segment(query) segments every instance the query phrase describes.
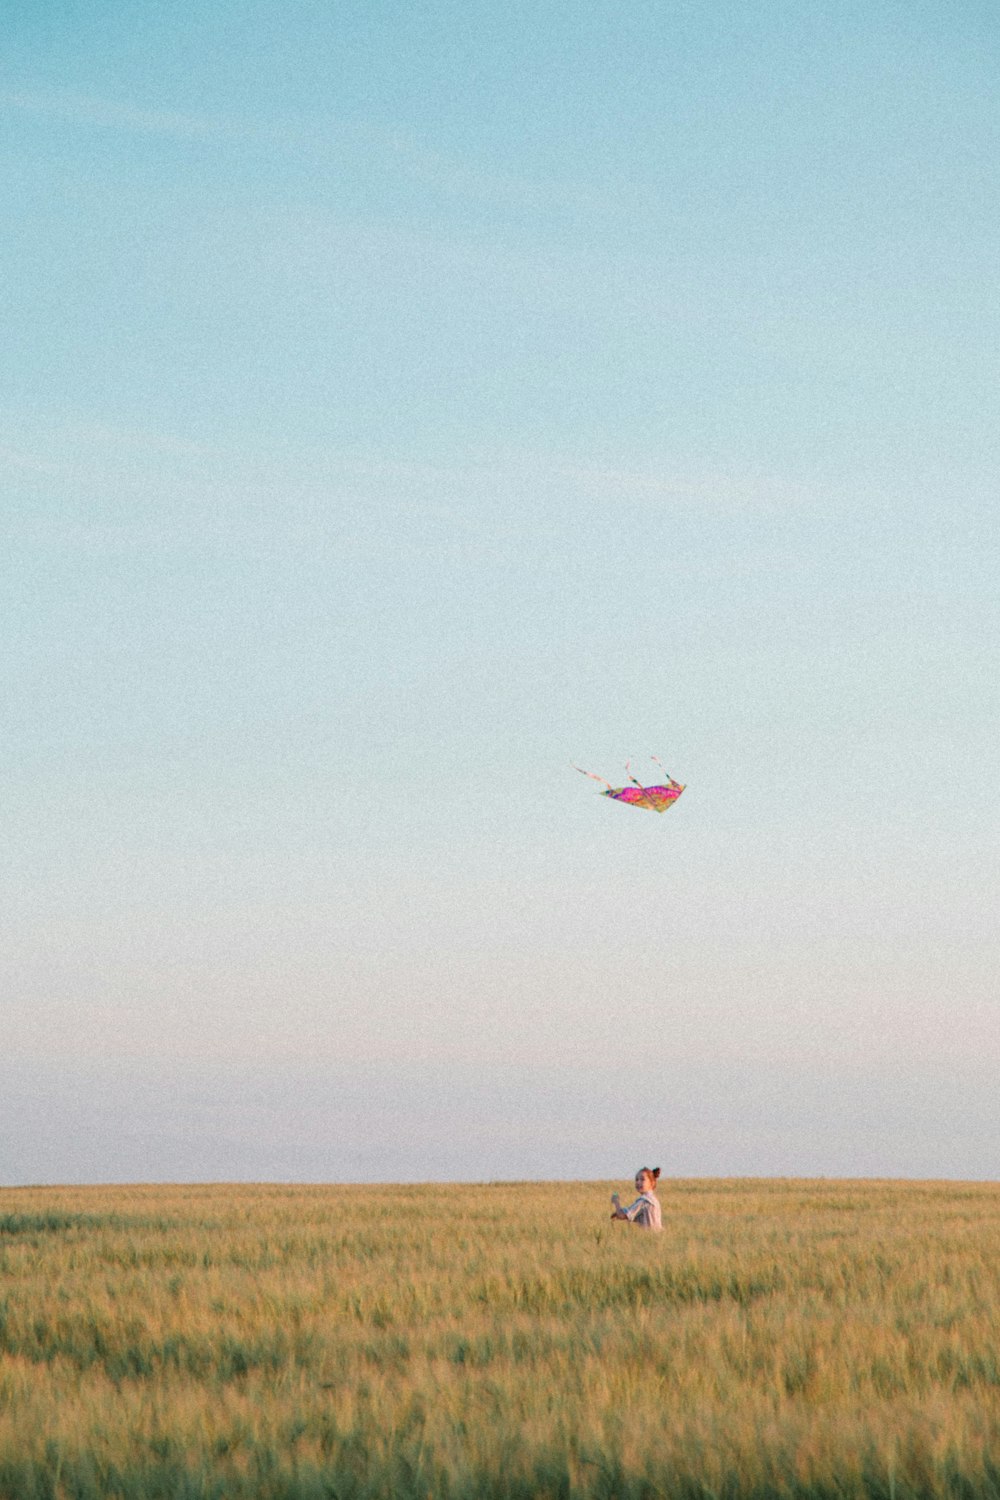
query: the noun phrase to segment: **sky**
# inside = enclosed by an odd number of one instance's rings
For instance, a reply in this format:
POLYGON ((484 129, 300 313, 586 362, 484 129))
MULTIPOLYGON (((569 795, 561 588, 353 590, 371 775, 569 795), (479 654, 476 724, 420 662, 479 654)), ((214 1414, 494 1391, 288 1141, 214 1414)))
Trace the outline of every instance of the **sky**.
POLYGON ((644 1162, 674 1177, 766 1175, 987 1178, 998 1176, 998 515, 1000 28, 993 6, 901 0, 640 0, 640 4, 225 0, 59 2, 13 8, 0 67, 0 491, 3 497, 3 976, 0 988, 0 1184, 186 1180, 394 1181, 628 1177, 644 1162), (571 763, 621 783, 626 759, 656 779, 653 752, 688 789, 663 818, 603 800, 571 763))

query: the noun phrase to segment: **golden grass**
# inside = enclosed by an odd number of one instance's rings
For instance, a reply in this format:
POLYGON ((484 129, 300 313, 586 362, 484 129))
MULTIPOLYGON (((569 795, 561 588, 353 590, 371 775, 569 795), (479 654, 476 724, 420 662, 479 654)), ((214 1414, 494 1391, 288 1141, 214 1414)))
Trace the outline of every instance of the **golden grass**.
POLYGON ((365 1188, 222 1186, 6 1190, 0 1193, 0 1496, 29 1500, 267 1497, 271 1500, 374 1500, 378 1497, 727 1497, 1000 1497, 1000 1189, 991 1185, 784 1181, 688 1181, 661 1187, 666 1232, 654 1236, 607 1219, 610 1183, 365 1188))

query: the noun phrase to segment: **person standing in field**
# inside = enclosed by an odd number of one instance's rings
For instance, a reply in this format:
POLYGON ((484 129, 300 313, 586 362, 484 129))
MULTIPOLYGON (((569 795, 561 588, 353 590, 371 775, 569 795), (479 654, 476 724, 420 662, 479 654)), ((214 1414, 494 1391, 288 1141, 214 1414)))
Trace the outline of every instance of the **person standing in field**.
POLYGON ((636 1173, 635 1186, 638 1196, 632 1205, 627 1208, 621 1206, 618 1193, 614 1193, 611 1200, 613 1206, 612 1219, 626 1220, 646 1229, 658 1231, 662 1229, 661 1205, 656 1195, 655 1190, 660 1173, 660 1168, 651 1169, 644 1166, 636 1173))

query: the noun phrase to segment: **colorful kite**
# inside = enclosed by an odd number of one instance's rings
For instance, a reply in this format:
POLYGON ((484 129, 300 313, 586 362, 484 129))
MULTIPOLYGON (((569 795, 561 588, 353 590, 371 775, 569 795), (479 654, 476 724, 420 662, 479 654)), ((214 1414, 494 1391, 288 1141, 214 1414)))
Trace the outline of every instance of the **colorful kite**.
MULTIPOLYGON (((616 800, 663 814, 678 798, 686 787, 667 774, 666 784, 644 786, 631 775, 630 763, 626 763, 626 769, 631 785, 619 788, 612 787, 607 781, 574 765, 575 769, 592 779, 601 783, 607 789, 601 794, 616 800)), ((650 758, 665 771, 656 756, 650 758)))

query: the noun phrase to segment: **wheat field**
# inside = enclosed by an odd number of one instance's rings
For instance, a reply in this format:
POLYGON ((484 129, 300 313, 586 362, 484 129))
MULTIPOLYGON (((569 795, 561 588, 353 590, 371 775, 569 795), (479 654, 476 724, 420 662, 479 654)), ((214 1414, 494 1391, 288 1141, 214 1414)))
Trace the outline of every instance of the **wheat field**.
POLYGON ((607 1219, 611 1182, 383 1187, 161 1186, 0 1190, 0 1496, 18 1500, 241 1500, 374 1500, 378 1497, 712 1497, 1000 1497, 1000 1189, 991 1184, 719 1180, 661 1183, 665 1230, 659 1237, 607 1219))

